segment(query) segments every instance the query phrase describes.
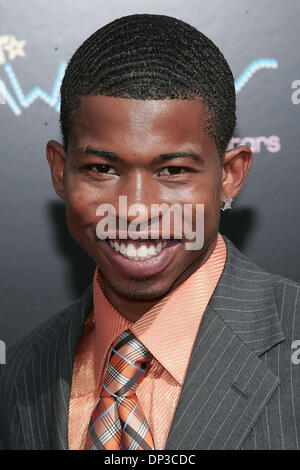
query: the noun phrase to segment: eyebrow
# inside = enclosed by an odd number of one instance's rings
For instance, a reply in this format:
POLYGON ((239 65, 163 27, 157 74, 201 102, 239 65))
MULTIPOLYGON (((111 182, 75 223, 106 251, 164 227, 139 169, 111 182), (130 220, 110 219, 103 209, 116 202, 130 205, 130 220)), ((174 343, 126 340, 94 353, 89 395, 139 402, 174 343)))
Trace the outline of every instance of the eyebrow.
MULTIPOLYGON (((156 156, 152 159, 151 163, 156 163, 168 161, 177 158, 185 158, 190 159, 199 163, 203 165, 205 162, 203 158, 197 153, 193 151, 182 151, 180 152, 176 152, 164 153, 156 156)), ((93 154, 96 156, 104 159, 111 162, 125 162, 119 155, 114 152, 109 151, 105 150, 97 149, 87 146, 83 151, 84 154, 93 154)))

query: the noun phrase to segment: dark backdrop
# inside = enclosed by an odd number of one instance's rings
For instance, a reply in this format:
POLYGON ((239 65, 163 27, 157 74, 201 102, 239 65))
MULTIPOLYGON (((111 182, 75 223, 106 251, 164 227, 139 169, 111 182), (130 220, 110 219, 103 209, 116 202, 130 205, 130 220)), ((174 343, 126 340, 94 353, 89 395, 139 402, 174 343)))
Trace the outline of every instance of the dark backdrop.
POLYGON ((238 124, 232 146, 242 142, 252 146, 254 153, 254 163, 245 187, 234 203, 233 210, 223 214, 222 232, 228 235, 244 253, 267 270, 300 281, 299 233, 299 122, 300 80, 299 55, 300 32, 299 28, 300 4, 298 0, 281 1, 277 0, 175 0, 171 1, 137 0, 86 0, 0 0, 0 102, 0 117, 1 179, 0 192, 1 236, 1 284, 0 339, 8 343, 21 336, 81 295, 92 278, 94 265, 70 237, 66 228, 64 206, 52 189, 49 170, 45 155, 45 144, 51 137, 60 140, 58 121, 59 98, 58 89, 66 62, 81 42, 101 26, 118 17, 134 13, 160 13, 178 17, 192 24, 214 41, 223 52, 233 70, 237 88, 238 124))

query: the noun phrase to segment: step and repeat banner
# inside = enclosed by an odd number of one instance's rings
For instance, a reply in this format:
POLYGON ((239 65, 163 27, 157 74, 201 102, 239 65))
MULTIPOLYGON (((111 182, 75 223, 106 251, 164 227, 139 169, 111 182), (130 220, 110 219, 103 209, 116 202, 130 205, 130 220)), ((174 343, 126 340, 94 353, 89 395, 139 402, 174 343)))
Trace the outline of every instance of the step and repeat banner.
POLYGON ((95 265, 73 241, 66 228, 64 204, 53 191, 45 150, 47 141, 52 138, 61 141, 59 126, 59 90, 67 62, 78 46, 97 29, 116 18, 133 13, 154 13, 175 16, 193 25, 214 41, 226 57, 234 74, 237 97, 237 126, 230 146, 245 144, 253 149, 254 163, 244 188, 234 202, 232 211, 227 211, 222 215, 221 232, 227 235, 241 251, 268 271, 300 282, 300 222, 299 218, 300 176, 299 134, 300 120, 300 62, 299 55, 300 33, 300 0, 187 0, 160 1, 148 0, 112 0, 108 2, 100 0, 0 0, 0 118, 1 180, 0 189, 1 255, 1 281, 0 340, 6 345, 20 337, 80 296, 91 281, 95 265))

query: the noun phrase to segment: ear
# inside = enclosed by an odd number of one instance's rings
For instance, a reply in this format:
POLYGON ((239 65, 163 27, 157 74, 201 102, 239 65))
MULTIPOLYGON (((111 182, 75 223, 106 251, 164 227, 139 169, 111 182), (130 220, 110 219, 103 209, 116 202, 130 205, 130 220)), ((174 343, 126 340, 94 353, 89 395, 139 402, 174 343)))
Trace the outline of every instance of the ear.
POLYGON ((229 198, 233 198, 238 194, 242 187, 244 183, 248 173, 252 165, 253 157, 251 149, 248 146, 242 145, 226 151, 224 155, 222 166, 221 196, 222 201, 229 198))
POLYGON ((54 140, 50 140, 47 144, 46 149, 46 154, 47 158, 51 171, 52 180, 53 186, 57 194, 63 199, 65 199, 64 180, 64 168, 66 160, 66 152, 63 146, 54 140))

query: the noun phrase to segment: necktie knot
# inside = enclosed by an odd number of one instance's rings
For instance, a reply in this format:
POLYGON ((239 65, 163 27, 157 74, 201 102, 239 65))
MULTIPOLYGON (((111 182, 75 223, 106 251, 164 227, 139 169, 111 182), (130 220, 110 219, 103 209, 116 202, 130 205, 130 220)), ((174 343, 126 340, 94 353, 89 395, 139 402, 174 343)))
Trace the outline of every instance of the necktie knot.
POLYGON ((113 396, 116 400, 126 396, 134 395, 139 384, 145 376, 149 368, 149 364, 153 356, 151 354, 143 344, 128 330, 124 332, 114 341, 108 366, 108 369, 101 394, 101 396, 113 396))

